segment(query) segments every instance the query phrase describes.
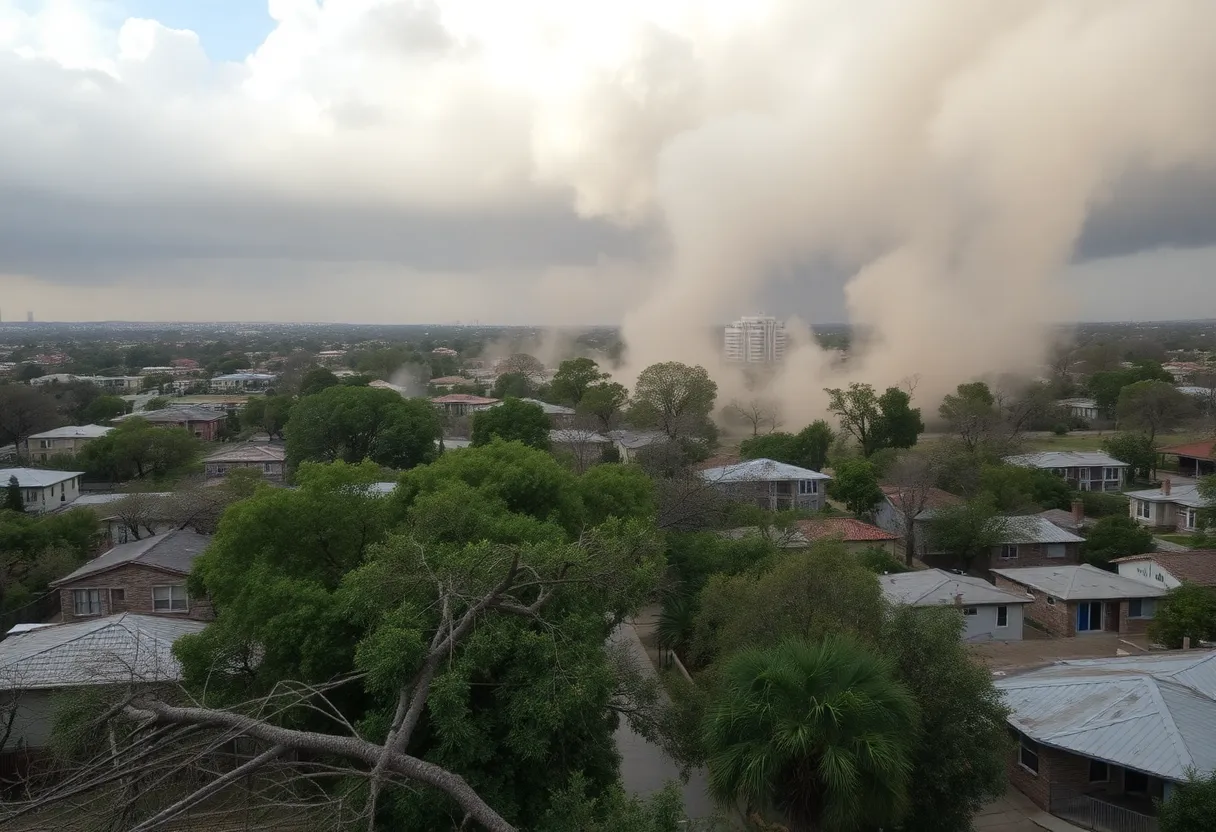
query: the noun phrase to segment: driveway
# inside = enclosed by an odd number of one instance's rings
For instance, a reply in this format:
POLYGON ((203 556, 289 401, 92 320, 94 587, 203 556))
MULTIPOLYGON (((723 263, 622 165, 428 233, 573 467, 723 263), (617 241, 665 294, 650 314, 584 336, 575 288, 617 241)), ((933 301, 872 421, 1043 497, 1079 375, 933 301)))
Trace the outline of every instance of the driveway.
POLYGON ((975 816, 974 825, 976 832, 1047 832, 1083 832, 1081 828, 1046 813, 1033 804, 1027 797, 1011 787, 1003 797, 989 804, 975 816))

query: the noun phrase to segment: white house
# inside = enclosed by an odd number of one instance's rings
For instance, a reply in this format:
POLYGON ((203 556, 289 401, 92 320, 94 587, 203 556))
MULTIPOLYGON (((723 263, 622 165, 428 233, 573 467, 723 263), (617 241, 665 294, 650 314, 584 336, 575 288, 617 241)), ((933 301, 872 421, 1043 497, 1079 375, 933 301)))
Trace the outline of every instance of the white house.
POLYGON ((56 428, 29 436, 23 443, 23 457, 44 462, 51 456, 57 454, 67 454, 74 455, 80 451, 83 445, 112 431, 112 427, 89 424, 91 425, 68 426, 56 428))
POLYGON ((232 392, 263 389, 273 384, 277 377, 273 374, 251 373, 235 373, 216 376, 210 379, 209 387, 214 392, 232 392))
POLYGON ((892 603, 922 607, 953 605, 961 609, 965 626, 963 637, 964 641, 1014 641, 1023 639, 1023 608, 1034 600, 1025 594, 1000 589, 981 579, 969 576, 954 574, 937 569, 929 569, 903 573, 882 575, 879 580, 885 597, 892 603))
POLYGON ((1087 421, 1094 421, 1100 418, 1100 411, 1095 400, 1086 398, 1067 398, 1056 402, 1057 406, 1068 411, 1071 417, 1087 421))
POLYGON ((767 510, 793 509, 818 510, 824 506, 826 483, 832 478, 820 472, 768 459, 761 458, 699 471, 700 477, 708 484, 731 497, 754 503, 767 510))
POLYGON ((1115 558, 1112 562, 1118 565, 1118 575, 1168 589, 1173 589, 1185 582, 1216 589, 1216 550, 1192 550, 1183 552, 1155 552, 1115 558))
POLYGON ((1047 470, 1066 480, 1074 488, 1081 491, 1119 491, 1128 478, 1129 465, 1104 453, 1098 452, 1048 451, 1007 457, 1003 460, 1008 464, 1047 470))
POLYGON ((1199 526, 1200 512, 1209 505, 1207 500, 1199 494, 1197 485, 1193 484, 1174 486, 1169 478, 1163 480, 1159 488, 1129 492, 1129 515, 1141 525, 1160 530, 1175 530, 1185 533, 1195 531, 1199 526))
POLYGON ((59 508, 77 499, 80 492, 80 482, 83 472, 70 472, 40 469, 22 468, 0 469, 0 487, 7 487, 14 476, 22 492, 26 512, 41 513, 59 508))

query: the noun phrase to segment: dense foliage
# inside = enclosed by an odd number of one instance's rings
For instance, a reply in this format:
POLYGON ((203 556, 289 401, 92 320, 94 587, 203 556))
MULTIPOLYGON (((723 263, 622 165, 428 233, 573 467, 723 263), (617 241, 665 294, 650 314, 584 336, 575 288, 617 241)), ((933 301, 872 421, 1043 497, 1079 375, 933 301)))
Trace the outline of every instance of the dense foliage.
POLYGON ((1082 555, 1085 562, 1104 568, 1114 558, 1154 551, 1155 543, 1152 533, 1126 514, 1102 517, 1085 534, 1085 542, 1082 547, 1082 555))
POLYGON ((132 417, 122 421, 110 432, 85 444, 78 455, 79 462, 88 474, 114 482, 135 479, 157 478, 180 472, 199 459, 202 452, 202 444, 186 428, 153 425, 138 417, 132 417))
POLYGON ((541 450, 549 450, 550 421, 541 406, 515 398, 509 398, 497 406, 475 413, 472 420, 472 445, 477 446, 486 445, 496 439, 520 442, 527 446, 541 450))
POLYGON ((1172 649, 1182 648, 1185 639, 1190 639, 1191 646, 1197 646, 1199 642, 1216 640, 1216 590, 1192 584, 1183 584, 1170 590, 1163 599, 1158 600, 1154 616, 1149 629, 1149 634, 1153 640, 1172 649))
POLYGON ((829 450, 833 443, 835 436, 829 425, 821 420, 817 420, 795 434, 776 432, 747 438, 741 442, 739 450, 741 458, 754 459, 766 458, 820 472, 827 464, 829 450))
POLYGON ((291 409, 291 417, 285 429, 287 441, 287 462, 293 468, 306 461, 321 462, 342 461, 356 463, 367 459, 390 468, 407 469, 434 459, 442 429, 439 415, 426 399, 406 399, 393 390, 341 385, 329 387, 318 393, 300 398, 291 409))

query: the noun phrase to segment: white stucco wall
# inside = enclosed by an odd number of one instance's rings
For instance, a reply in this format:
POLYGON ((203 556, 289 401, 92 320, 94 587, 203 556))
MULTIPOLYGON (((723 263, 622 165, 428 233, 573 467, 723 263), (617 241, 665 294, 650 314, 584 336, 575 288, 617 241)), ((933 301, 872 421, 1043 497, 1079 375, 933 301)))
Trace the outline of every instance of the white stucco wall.
POLYGON ((1118 564, 1119 575, 1148 584, 1169 589, 1179 587, 1181 583, 1155 561, 1149 560, 1139 560, 1118 564))
POLYGON ((963 638, 968 641, 984 641, 988 640, 1007 641, 1021 640, 1023 629, 1023 612, 1024 604, 1010 604, 1006 607, 1008 611, 1008 626, 997 628, 997 610, 999 605, 980 605, 976 607, 977 615, 964 617, 965 628, 963 638))

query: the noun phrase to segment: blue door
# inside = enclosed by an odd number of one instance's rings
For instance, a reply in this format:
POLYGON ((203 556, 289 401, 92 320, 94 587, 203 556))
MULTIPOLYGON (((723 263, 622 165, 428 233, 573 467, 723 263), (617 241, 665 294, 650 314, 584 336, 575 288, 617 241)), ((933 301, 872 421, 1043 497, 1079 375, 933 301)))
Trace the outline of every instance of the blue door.
POLYGON ((1102 627, 1102 602, 1082 602, 1077 604, 1077 632, 1101 631, 1102 627))

